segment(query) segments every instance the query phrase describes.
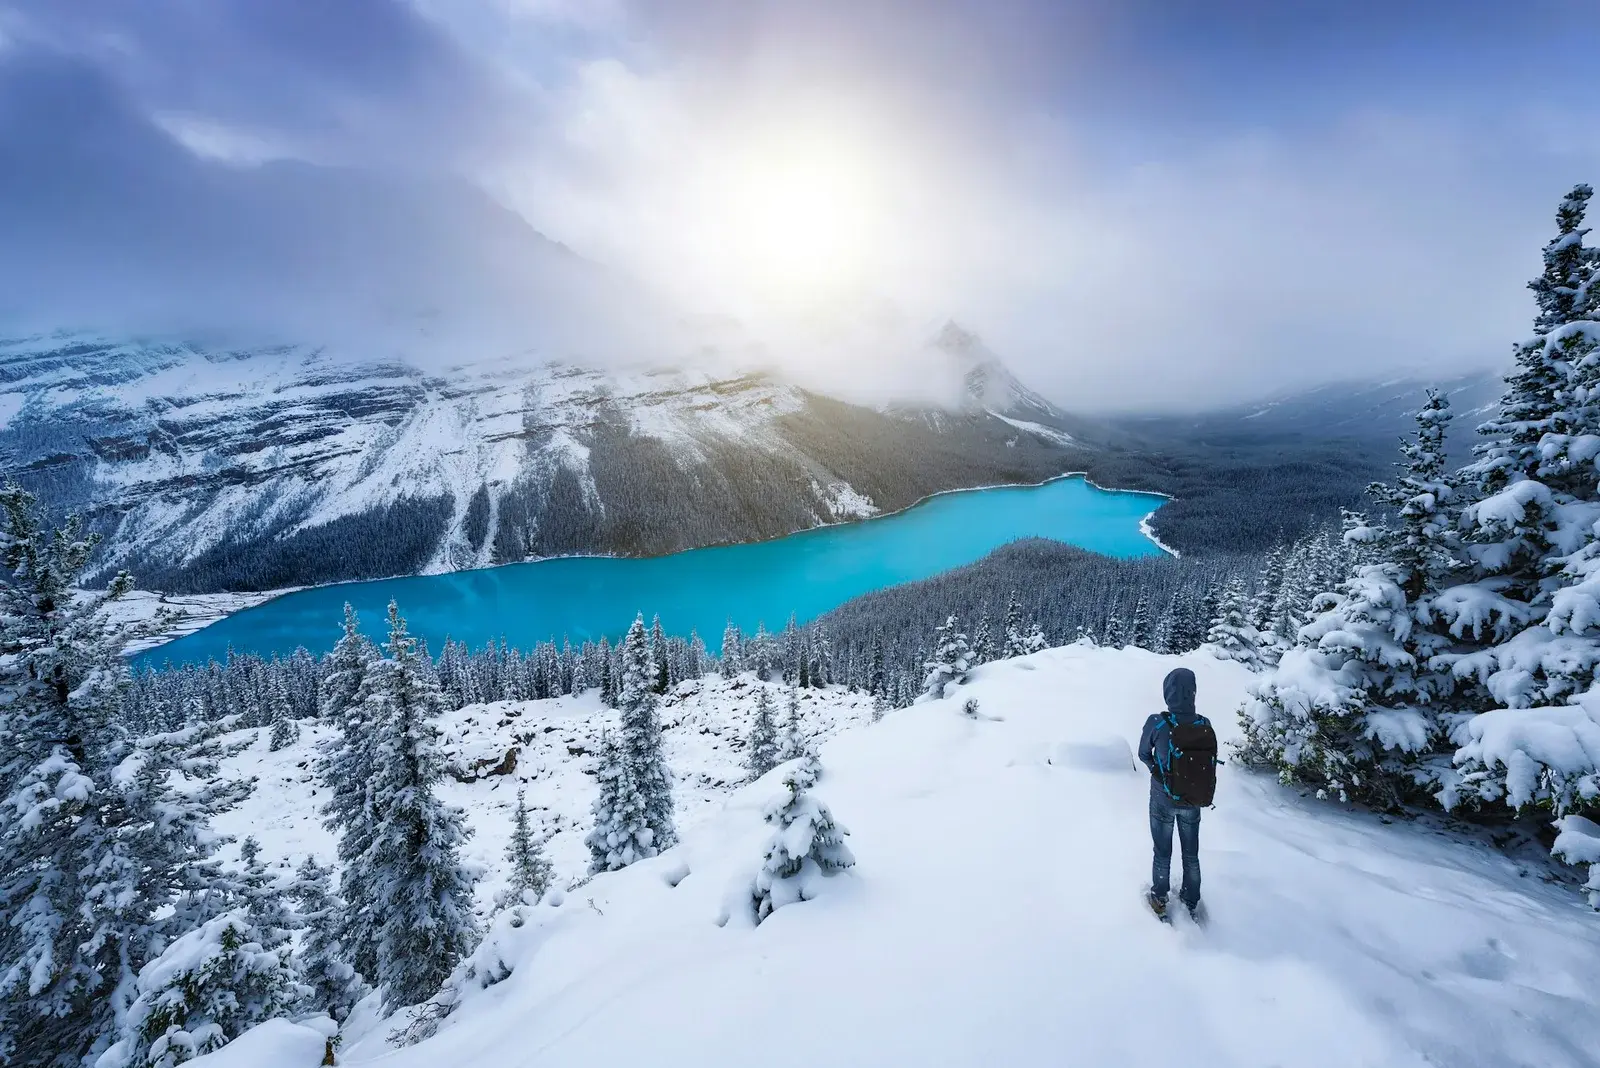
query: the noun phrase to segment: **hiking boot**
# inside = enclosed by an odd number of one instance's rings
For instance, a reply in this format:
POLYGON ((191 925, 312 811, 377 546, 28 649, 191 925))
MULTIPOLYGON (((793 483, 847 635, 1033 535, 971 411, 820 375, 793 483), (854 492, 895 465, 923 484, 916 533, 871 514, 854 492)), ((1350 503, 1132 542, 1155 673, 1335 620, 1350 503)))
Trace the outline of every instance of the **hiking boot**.
POLYGON ((1155 915, 1163 920, 1167 919, 1167 901, 1166 897, 1157 895, 1152 892, 1147 895, 1147 902, 1150 908, 1155 915))

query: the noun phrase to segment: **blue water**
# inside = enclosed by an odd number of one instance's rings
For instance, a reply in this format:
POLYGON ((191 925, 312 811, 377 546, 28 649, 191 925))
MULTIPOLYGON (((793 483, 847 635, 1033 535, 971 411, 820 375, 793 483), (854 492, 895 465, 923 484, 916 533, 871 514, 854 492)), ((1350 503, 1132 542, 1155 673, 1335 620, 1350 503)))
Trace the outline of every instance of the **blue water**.
POLYGON ((135 665, 222 659, 226 650, 283 656, 301 644, 316 654, 330 650, 338 635, 345 601, 357 608, 366 632, 380 639, 386 603, 396 599, 410 626, 436 653, 448 636, 477 647, 502 638, 521 648, 567 636, 574 642, 621 635, 636 613, 659 614, 668 633, 687 634, 694 628, 714 652, 729 618, 749 633, 761 622, 777 630, 793 615, 803 623, 858 595, 974 562, 999 546, 1023 537, 1046 537, 1124 559, 1163 551, 1140 531, 1140 520, 1161 504, 1159 495, 1098 489, 1076 475, 1031 487, 1002 487, 938 495, 896 515, 803 532, 764 542, 704 548, 651 558, 584 557, 555 559, 461 572, 325 586, 284 595, 142 654, 135 665))

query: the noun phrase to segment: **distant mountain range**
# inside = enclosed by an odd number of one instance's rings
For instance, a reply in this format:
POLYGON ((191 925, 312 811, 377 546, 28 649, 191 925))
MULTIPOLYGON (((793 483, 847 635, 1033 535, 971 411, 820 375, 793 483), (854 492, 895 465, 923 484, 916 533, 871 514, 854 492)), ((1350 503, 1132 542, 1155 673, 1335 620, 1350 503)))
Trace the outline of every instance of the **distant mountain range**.
POLYGON ((1430 386, 1449 396, 1454 420, 1448 441, 1452 454, 1464 460, 1478 439, 1475 429, 1495 412, 1504 384, 1501 371, 1484 371, 1434 380, 1406 378, 1378 382, 1335 382, 1276 394, 1258 401, 1189 416, 1143 416, 1118 419, 1116 425, 1133 433, 1156 437, 1174 437, 1219 443, 1257 440, 1288 435, 1304 438, 1343 439, 1380 442, 1387 447, 1398 438, 1415 432, 1413 417, 1430 386))
POLYGON ((934 491, 983 484, 1032 481, 1083 467, 1095 449, 1077 438, 1095 425, 1063 413, 1023 385, 969 333, 952 324, 933 343, 964 370, 965 394, 954 405, 876 408, 845 402, 759 374, 721 376, 686 370, 607 372, 510 356, 425 371, 401 362, 362 360, 314 347, 223 348, 59 334, 0 341, 0 464, 59 508, 82 510, 105 536, 103 567, 129 567, 146 586, 187 592, 248 589, 464 568, 572 553, 652 554, 706 544, 766 537, 901 508, 934 491))

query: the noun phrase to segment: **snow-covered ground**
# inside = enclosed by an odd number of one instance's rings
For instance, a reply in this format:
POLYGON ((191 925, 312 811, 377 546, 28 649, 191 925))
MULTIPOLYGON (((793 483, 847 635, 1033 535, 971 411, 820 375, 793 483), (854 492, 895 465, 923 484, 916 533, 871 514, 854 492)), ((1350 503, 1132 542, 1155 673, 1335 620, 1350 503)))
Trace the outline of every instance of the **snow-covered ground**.
MULTIPOLYGON (((679 776, 680 847, 527 909, 520 928, 500 922, 484 950, 513 968, 502 983, 470 989, 433 1038, 396 1052, 386 1041, 395 1021, 347 1037, 339 1063, 393 1066, 799 1065, 1367 1066, 1593 1066, 1600 1059, 1600 923, 1577 894, 1476 843, 1316 803, 1229 764, 1201 830, 1209 926, 1157 924, 1140 899, 1150 868, 1145 782, 1130 749, 1169 669, 1183 663, 1199 675, 1199 705, 1227 739, 1250 676, 1235 663, 1077 645, 986 666, 948 699, 893 712, 873 725, 864 706, 837 692, 813 701, 809 714, 831 737, 820 748, 826 774, 814 791, 848 829, 858 864, 810 901, 783 908, 756 928, 747 901, 769 829, 760 816, 779 774, 735 790, 752 682, 712 680, 668 705, 667 751, 679 776), (978 719, 961 714, 966 699, 978 700, 978 719)), ((450 787, 477 829, 470 856, 492 865, 505 838, 515 781, 523 775, 546 827, 559 828, 551 852, 564 881, 579 872, 590 787, 579 770, 599 712, 589 700, 471 708, 452 721, 457 766, 502 758, 505 735, 530 736, 516 773, 450 787)), ((268 756, 262 743, 243 759, 262 779, 258 795, 223 828, 260 835, 269 854, 331 853, 313 814, 306 745, 268 756)), ((209 1068, 312 1065, 323 1047, 314 1032, 276 1021, 202 1062, 209 1068)))
POLYGON ((170 594, 140 590, 132 591, 107 606, 107 617, 117 626, 138 635, 124 647, 124 655, 131 656, 204 628, 226 616, 260 604, 296 588, 261 592, 234 592, 199 594, 170 594))
MULTIPOLYGON (((589 858, 583 839, 588 832, 595 785, 588 773, 601 731, 615 716, 593 689, 580 696, 538 701, 489 703, 447 713, 441 722, 449 772, 440 796, 465 810, 474 833, 463 852, 465 859, 484 868, 477 899, 485 914, 503 883, 502 859, 509 839, 517 789, 524 788, 534 833, 550 839, 545 847, 563 887, 585 875, 589 858)), ((690 829, 719 809, 720 802, 746 780, 744 743, 754 710, 754 688, 767 685, 779 724, 786 718, 787 687, 745 676, 728 681, 716 676, 685 682, 664 698, 661 707, 667 758, 679 777, 675 795, 679 825, 690 829)), ((255 743, 223 765, 223 774, 258 778, 256 790, 244 804, 217 820, 218 830, 236 837, 254 836, 261 844, 263 859, 291 868, 310 853, 324 863, 335 863, 334 839, 323 827, 317 810, 327 797, 315 773, 318 743, 334 733, 328 727, 306 725, 298 744, 271 753, 266 729, 251 729, 255 743)), ((871 699, 835 688, 798 691, 808 737, 829 738, 843 727, 870 720, 871 699)))

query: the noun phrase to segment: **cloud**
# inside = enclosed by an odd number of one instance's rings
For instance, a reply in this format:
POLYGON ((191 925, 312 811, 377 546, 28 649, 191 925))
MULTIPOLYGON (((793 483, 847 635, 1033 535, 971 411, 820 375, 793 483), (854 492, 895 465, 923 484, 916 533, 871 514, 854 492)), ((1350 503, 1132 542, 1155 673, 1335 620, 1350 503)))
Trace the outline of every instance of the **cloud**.
POLYGON ((338 3, 280 3, 275 0, 143 0, 136 4, 99 0, 63 4, 37 0, 13 9, 18 46, 73 58, 98 71, 128 102, 144 111, 203 118, 210 124, 282 146, 295 157, 322 162, 424 168, 470 160, 486 141, 512 127, 509 117, 521 105, 509 85, 408 4, 386 0, 342 0, 338 3))
POLYGON ((1530 316, 1524 291, 1560 193, 1597 172, 1592 122, 1555 81, 1531 76, 1563 11, 1468 3, 1480 17, 1455 21, 1341 5, 1332 23, 1310 7, 1234 0, 1203 21, 1161 3, 918 0, 630 2, 626 0, 357 0, 331 5, 248 0, 0 3, 0 313, 63 325, 187 323, 396 343, 424 328, 448 352, 532 343, 594 358, 676 359, 697 340, 779 365, 799 379, 881 394, 930 388, 925 340, 948 317, 960 319, 1052 397, 1083 408, 1213 403, 1328 378, 1431 373, 1500 362, 1530 316), (798 277, 770 254, 772 234, 806 234, 807 218, 762 220, 752 184, 783 209, 786 167, 849 187, 847 239, 813 242, 827 269, 798 277), (665 306, 680 310, 704 335, 679 335, 665 306))

